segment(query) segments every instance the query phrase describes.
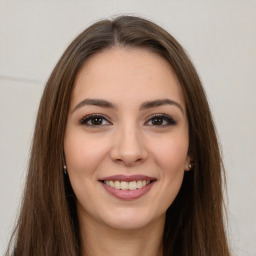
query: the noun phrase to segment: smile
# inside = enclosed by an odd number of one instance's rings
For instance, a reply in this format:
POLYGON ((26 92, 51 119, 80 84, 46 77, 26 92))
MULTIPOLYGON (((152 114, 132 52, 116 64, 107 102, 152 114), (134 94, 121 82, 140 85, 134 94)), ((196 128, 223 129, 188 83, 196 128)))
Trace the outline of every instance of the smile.
POLYGON ((134 190, 139 189, 143 187, 144 187, 150 183, 150 181, 142 180, 126 182, 127 181, 115 181, 109 180, 111 181, 104 181, 104 184, 113 188, 123 190, 134 190))
POLYGON ((149 192, 154 184, 157 182, 156 178, 146 176, 142 175, 133 175, 129 176, 121 175, 114 175, 116 176, 111 176, 100 179, 101 183, 106 191, 107 192, 111 195, 119 199, 126 200, 132 200, 141 197, 149 192))

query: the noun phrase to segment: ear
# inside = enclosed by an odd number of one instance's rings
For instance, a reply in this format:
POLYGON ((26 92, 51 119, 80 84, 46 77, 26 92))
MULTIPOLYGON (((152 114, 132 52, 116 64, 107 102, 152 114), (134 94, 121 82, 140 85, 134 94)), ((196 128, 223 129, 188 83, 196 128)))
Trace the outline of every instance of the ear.
POLYGON ((185 165, 184 171, 185 170, 186 171, 190 171, 193 167, 193 157, 192 159, 191 155, 188 154, 186 158, 185 165))

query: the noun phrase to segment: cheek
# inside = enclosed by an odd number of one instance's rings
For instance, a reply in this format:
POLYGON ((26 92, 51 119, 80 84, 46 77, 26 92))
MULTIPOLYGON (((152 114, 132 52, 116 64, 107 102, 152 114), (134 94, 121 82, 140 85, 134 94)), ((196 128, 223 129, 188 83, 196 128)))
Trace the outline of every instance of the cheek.
POLYGON ((90 174, 96 169, 98 164, 103 160, 108 151, 108 143, 102 139, 91 136, 86 136, 82 133, 73 133, 72 136, 67 135, 65 139, 64 148, 66 161, 69 172, 80 172, 84 175, 90 174))
POLYGON ((64 149, 68 173, 71 185, 78 200, 84 210, 89 205, 93 205, 94 196, 95 190, 95 185, 97 182, 97 171, 98 165, 102 163, 108 151, 109 144, 105 141, 103 141, 92 136, 87 135, 81 132, 71 133, 67 133, 65 138, 64 145, 64 149))
POLYGON ((178 136, 172 139, 162 141, 161 146, 155 148, 155 153, 157 164, 160 168, 161 182, 161 188, 159 191, 159 196, 162 202, 160 209, 162 206, 163 211, 166 211, 171 204, 172 204, 176 197, 181 187, 184 175, 185 167, 187 158, 188 146, 188 141, 184 133, 183 136, 178 136))
POLYGON ((183 135, 179 136, 178 135, 173 137, 174 138, 167 138, 163 139, 160 143, 155 144, 155 147, 152 147, 154 150, 153 154, 155 155, 155 160, 161 168, 162 169, 163 175, 173 175, 176 173, 174 172, 184 171, 187 157, 188 149, 188 137, 183 135))

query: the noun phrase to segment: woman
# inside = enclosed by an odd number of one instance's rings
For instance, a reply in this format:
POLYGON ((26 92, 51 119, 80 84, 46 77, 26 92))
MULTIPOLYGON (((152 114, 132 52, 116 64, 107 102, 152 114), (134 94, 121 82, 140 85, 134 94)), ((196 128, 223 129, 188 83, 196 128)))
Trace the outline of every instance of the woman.
POLYGON ((39 109, 22 208, 15 232, 13 250, 9 255, 68 255, 145 255, 230 256, 223 221, 222 164, 215 131, 207 100, 196 71, 183 49, 175 39, 156 24, 138 17, 122 16, 112 20, 104 20, 94 24, 79 35, 66 50, 51 74, 43 94, 39 109))

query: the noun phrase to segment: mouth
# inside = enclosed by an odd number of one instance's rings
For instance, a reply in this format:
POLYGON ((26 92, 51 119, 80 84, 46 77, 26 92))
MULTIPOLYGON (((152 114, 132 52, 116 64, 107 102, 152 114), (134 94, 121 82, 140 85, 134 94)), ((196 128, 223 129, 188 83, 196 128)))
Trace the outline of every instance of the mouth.
POLYGON ((110 181, 107 180, 101 181, 108 186, 113 188, 115 189, 124 190, 128 190, 132 191, 138 189, 140 189, 148 185, 150 183, 155 181, 150 181, 142 180, 126 182, 127 181, 117 181, 119 180, 114 181, 110 180, 110 181))
POLYGON ((99 180, 102 184, 106 191, 112 195, 120 199, 129 199, 129 200, 138 198, 142 196, 148 192, 156 181, 157 181, 156 178, 151 177, 142 175, 134 175, 130 176, 118 175, 114 175, 116 176, 111 176, 103 178, 99 180))

